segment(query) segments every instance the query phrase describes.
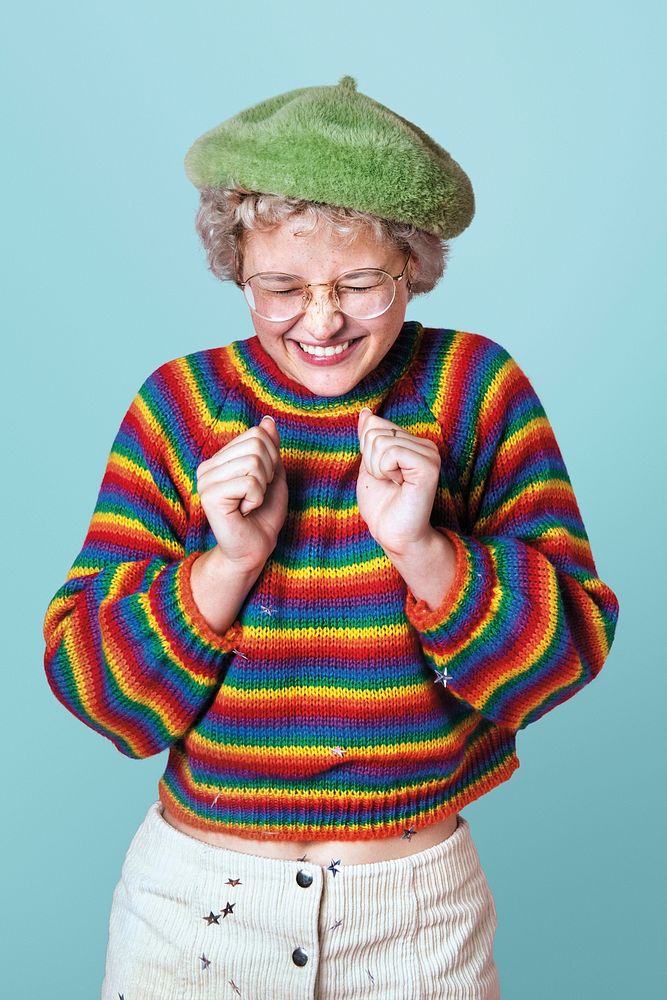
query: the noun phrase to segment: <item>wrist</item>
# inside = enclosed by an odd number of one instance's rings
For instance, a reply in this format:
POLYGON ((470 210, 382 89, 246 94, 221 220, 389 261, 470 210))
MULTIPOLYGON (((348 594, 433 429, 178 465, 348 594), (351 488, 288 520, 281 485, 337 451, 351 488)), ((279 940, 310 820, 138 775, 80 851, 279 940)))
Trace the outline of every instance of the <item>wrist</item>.
POLYGON ((219 635, 225 634, 231 626, 262 568, 244 568, 231 562, 215 545, 214 548, 199 556, 193 561, 190 570, 190 587, 194 603, 210 628, 219 635))
POLYGON ((425 601, 433 610, 441 604, 454 579, 456 559, 454 547, 444 534, 431 526, 429 531, 421 539, 401 548, 401 551, 385 550, 387 556, 403 578, 406 584, 416 599, 425 601))
POLYGON ((424 558, 430 559, 435 555, 441 555, 445 548, 450 544, 445 536, 430 524, 425 533, 419 538, 402 543, 399 547, 384 547, 384 551, 390 560, 396 564, 400 563, 404 564, 415 563, 424 558))
POLYGON ((232 560, 222 550, 217 544, 197 558, 193 564, 193 568, 198 565, 198 572, 203 573, 220 585, 233 581, 246 584, 248 588, 253 585, 261 573, 263 566, 256 563, 249 563, 245 560, 232 560))

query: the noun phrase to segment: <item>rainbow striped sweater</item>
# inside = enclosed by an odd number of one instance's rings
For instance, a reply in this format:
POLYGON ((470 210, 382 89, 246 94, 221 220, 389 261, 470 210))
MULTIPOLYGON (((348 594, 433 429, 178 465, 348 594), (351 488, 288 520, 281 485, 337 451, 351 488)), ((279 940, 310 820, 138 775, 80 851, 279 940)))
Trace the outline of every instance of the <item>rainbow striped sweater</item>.
POLYGON ((129 757, 142 758, 170 750, 157 794, 176 815, 198 828, 256 838, 353 840, 394 836, 442 819, 506 780, 518 766, 516 733, 579 691, 599 673, 612 644, 619 611, 616 594, 598 577, 588 538, 554 433, 529 379, 505 349, 482 335, 406 323, 382 363, 345 396, 320 398, 286 376, 263 351, 256 337, 170 360, 148 377, 131 403, 116 435, 83 547, 45 612, 45 672, 52 691, 67 709, 129 757), (196 494, 196 466, 268 413, 277 421, 289 492, 289 510, 276 547, 226 635, 214 632, 194 602, 189 577, 192 561, 217 543, 196 494), (411 433, 437 442, 443 460, 431 523, 450 538, 456 553, 455 578, 440 607, 434 609, 416 599, 361 520, 355 497, 359 467, 358 414, 364 405, 411 433))

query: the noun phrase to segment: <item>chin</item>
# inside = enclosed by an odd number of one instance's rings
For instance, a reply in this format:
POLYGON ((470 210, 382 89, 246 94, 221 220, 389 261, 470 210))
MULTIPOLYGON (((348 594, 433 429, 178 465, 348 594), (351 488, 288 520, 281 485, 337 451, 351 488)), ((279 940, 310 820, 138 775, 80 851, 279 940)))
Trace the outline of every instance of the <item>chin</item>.
POLYGON ((328 379, 326 378, 316 378, 305 376, 298 380, 307 388, 315 394, 325 396, 336 396, 343 395, 351 391, 362 380, 364 374, 351 376, 346 378, 340 376, 328 379))

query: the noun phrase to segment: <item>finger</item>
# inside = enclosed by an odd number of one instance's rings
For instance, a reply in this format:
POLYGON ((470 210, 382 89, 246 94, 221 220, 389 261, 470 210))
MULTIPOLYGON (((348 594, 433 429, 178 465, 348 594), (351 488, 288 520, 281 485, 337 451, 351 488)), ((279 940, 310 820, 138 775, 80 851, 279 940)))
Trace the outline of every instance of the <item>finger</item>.
POLYGON ((368 428, 365 433, 362 449, 367 449, 372 447, 375 440, 380 439, 388 441, 389 443, 398 442, 406 445, 411 444, 422 449, 431 450, 437 450, 437 446, 429 439, 417 437, 402 429, 390 425, 380 427, 368 428))
POLYGON ((252 428, 247 432, 235 438, 211 457, 199 465, 197 469, 198 483, 203 475, 231 461, 247 456, 256 456, 262 460, 269 482, 272 477, 275 464, 279 457, 279 453, 272 439, 262 430, 258 428, 252 428))
POLYGON ((386 437, 377 438, 373 443, 373 447, 369 448, 368 466, 372 474, 377 478, 381 478, 394 469, 400 469, 401 478, 405 480, 407 471, 420 470, 421 474, 426 474, 430 468, 440 468, 440 456, 432 446, 426 441, 421 441, 417 438, 406 437, 402 438, 386 437))
POLYGON ((218 464, 198 477, 198 491, 201 495, 203 491, 209 489, 214 484, 222 487, 225 483, 241 477, 253 477, 262 484, 262 488, 266 489, 267 484, 273 477, 273 469, 269 466, 267 473, 267 457, 254 454, 246 455, 218 464))
POLYGON ((251 476, 240 476, 225 483, 220 494, 213 495, 212 502, 227 514, 232 514, 239 510, 244 514, 262 505, 265 493, 265 488, 262 483, 251 476))
POLYGON ((434 457, 434 451, 430 443, 407 434, 395 436, 382 431, 374 431, 367 434, 364 452, 366 466, 371 475, 381 479, 380 464, 385 453, 389 453, 396 458, 396 467, 400 468, 404 462, 410 463, 409 453, 420 455, 425 458, 434 457))
POLYGON ((202 471, 200 466, 197 475, 197 487, 199 492, 207 485, 213 482, 223 482, 241 475, 254 474, 263 478, 266 483, 272 480, 274 472, 274 467, 269 455, 265 450, 258 449, 257 451, 248 452, 242 449, 237 449, 223 455, 215 463, 202 471))
POLYGON ((406 438, 411 438, 415 440, 420 440, 390 421, 373 414, 369 416, 367 411, 366 419, 360 425, 358 430, 360 439, 360 448, 363 450, 367 443, 376 436, 388 436, 406 438))
POLYGON ((378 427, 367 427, 364 433, 363 440, 363 447, 367 447, 376 438, 387 438, 391 441, 396 439, 417 441, 421 440, 408 432, 391 425, 386 425, 378 427))
POLYGON ((265 415, 260 422, 259 427, 270 437, 277 449, 279 449, 280 443, 280 436, 274 418, 269 415, 265 415))
POLYGON ((222 455, 241 446, 247 446, 248 442, 259 442, 266 448, 271 456, 272 462, 276 462, 278 455, 278 448, 276 442, 277 428, 272 438, 270 431, 266 429, 271 427, 271 422, 267 419, 264 423, 249 428, 245 431, 231 439, 228 443, 221 448, 208 459, 200 464, 206 467, 209 463, 213 463, 222 455))
POLYGON ((266 490, 261 508, 262 513, 266 513, 267 518, 271 521, 281 512, 283 522, 286 515, 284 508, 285 500, 285 494, 287 492, 286 476, 279 465, 276 470, 276 475, 272 484, 266 490))
POLYGON ((388 448, 376 456, 377 478, 383 478, 398 482, 402 485, 405 480, 405 474, 409 468, 413 468, 413 464, 406 459, 405 450, 401 453, 395 448, 388 448))
POLYGON ((438 479, 441 463, 439 454, 435 456, 433 450, 408 446, 401 446, 395 445, 387 448, 379 453, 378 464, 380 475, 393 477, 397 474, 394 470, 397 466, 402 480, 414 486, 430 484, 438 479))
POLYGON ((388 479, 399 485, 403 483, 400 455, 396 447, 391 445, 383 449, 375 449, 372 453, 370 464, 371 468, 371 474, 378 479, 388 479))
POLYGON ((402 484, 402 476, 397 462, 394 467, 399 470, 393 475, 390 470, 388 475, 383 474, 380 469, 379 460, 379 454, 368 447, 362 454, 362 463, 366 470, 373 478, 380 479, 385 478, 390 479, 398 485, 402 484))
POLYGON ((368 418, 373 415, 369 407, 364 407, 359 414, 357 431, 361 444, 363 437, 368 422, 368 418))
POLYGON ((368 432, 374 429, 383 429, 390 430, 394 428, 398 430, 398 426, 385 419, 375 414, 366 406, 360 413, 358 423, 358 433, 360 440, 360 445, 362 448, 368 432))

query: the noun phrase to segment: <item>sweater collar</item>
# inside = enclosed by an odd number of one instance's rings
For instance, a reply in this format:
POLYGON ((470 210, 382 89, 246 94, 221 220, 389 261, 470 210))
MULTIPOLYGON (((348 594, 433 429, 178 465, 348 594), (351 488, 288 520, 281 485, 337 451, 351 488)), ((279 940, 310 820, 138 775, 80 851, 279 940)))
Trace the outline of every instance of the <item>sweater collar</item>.
POLYGON ((424 327, 417 321, 405 321, 395 342, 377 366, 347 393, 335 396, 325 396, 317 395, 284 373, 262 347, 256 335, 232 345, 233 355, 240 372, 242 383, 262 402, 286 414, 308 413, 331 416, 356 413, 364 406, 375 407, 408 368, 417 351, 424 327))

